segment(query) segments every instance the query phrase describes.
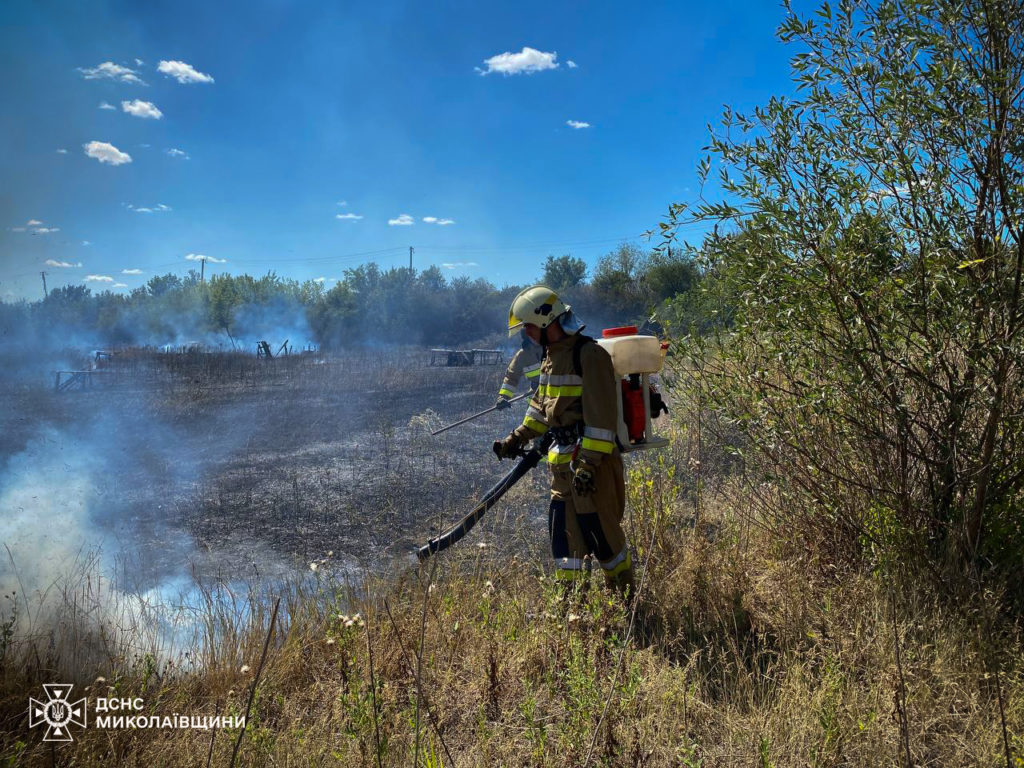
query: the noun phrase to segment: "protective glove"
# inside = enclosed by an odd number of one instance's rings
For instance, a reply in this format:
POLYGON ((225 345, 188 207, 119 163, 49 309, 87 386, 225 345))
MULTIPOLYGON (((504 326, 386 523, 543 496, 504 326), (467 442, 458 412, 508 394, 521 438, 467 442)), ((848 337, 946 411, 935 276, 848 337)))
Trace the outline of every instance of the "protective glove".
POLYGON ((506 409, 510 407, 509 398, 502 395, 498 397, 494 407, 498 410, 502 410, 506 409))
POLYGON ((514 432, 503 439, 493 442, 492 449, 498 459, 511 458, 515 458, 521 454, 521 450, 525 440, 514 432))
POLYGON ((573 489, 578 496, 584 497, 596 490, 595 475, 596 477, 596 468, 592 465, 582 460, 577 462, 575 467, 572 481, 573 489))

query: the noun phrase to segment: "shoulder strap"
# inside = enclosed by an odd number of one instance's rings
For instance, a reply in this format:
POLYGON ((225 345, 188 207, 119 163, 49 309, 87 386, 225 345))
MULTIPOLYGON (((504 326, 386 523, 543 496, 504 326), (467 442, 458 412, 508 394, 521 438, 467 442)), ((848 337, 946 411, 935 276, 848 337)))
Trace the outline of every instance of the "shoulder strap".
POLYGON ((587 343, 594 342, 593 338, 579 333, 573 347, 573 365, 574 371, 577 376, 582 376, 581 351, 582 347, 587 343))

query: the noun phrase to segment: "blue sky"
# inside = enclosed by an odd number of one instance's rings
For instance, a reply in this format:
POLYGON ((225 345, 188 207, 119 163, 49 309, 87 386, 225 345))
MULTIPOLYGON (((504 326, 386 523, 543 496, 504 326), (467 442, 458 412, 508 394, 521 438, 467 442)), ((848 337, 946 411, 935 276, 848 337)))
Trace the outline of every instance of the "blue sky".
POLYGON ((436 263, 450 276, 484 277, 499 285, 536 280, 547 255, 573 254, 592 264, 618 244, 657 226, 671 204, 697 195, 696 169, 709 121, 716 121, 726 102, 743 111, 790 90, 787 50, 773 36, 783 12, 776 2, 724 0, 712 3, 512 3, 188 2, 6 2, 0 7, 0 179, 0 299, 41 298, 41 270, 50 287, 83 282, 96 290, 130 291, 158 273, 184 274, 205 255, 207 273, 275 273, 298 280, 343 278, 343 270, 373 259, 383 267, 408 265, 410 245, 417 269, 436 263))

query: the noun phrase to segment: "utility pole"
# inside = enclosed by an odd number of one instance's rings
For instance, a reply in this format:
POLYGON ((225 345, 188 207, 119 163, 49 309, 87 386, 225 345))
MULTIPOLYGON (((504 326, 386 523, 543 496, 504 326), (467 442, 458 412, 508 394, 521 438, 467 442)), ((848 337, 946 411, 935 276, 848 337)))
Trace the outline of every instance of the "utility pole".
POLYGON ((413 264, 412 262, 414 249, 411 245, 409 248, 409 264, 410 276, 413 271, 413 264))
POLYGON ((201 283, 205 282, 204 281, 205 265, 206 258, 202 258, 201 260, 200 258, 201 264, 201 283))
POLYGON ((44 295, 44 300, 48 295, 46 283, 46 274, 45 270, 40 272, 42 279, 44 295))

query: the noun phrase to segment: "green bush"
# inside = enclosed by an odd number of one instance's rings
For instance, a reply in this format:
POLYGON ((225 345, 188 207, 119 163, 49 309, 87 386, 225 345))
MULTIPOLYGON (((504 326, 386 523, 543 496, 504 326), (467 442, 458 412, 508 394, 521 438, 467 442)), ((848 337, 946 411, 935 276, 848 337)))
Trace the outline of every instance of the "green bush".
POLYGON ((1024 208, 1024 118, 1020 85, 1024 64, 1021 4, 995 0, 823 4, 812 21, 789 11, 779 30, 781 39, 800 48, 792 60, 796 97, 774 99, 748 116, 728 109, 708 148, 722 166, 716 193, 708 182, 711 155, 699 166, 706 187, 700 204, 673 206, 673 225, 695 220, 717 225, 700 252, 713 305, 729 308, 729 320, 690 337, 691 385, 723 425, 740 428, 754 474, 786 489, 769 511, 834 559, 858 559, 866 553, 922 566, 945 586, 981 569, 1021 584, 1020 500, 1024 487, 1024 382, 1022 376, 1024 247, 1019 214, 1024 208))

